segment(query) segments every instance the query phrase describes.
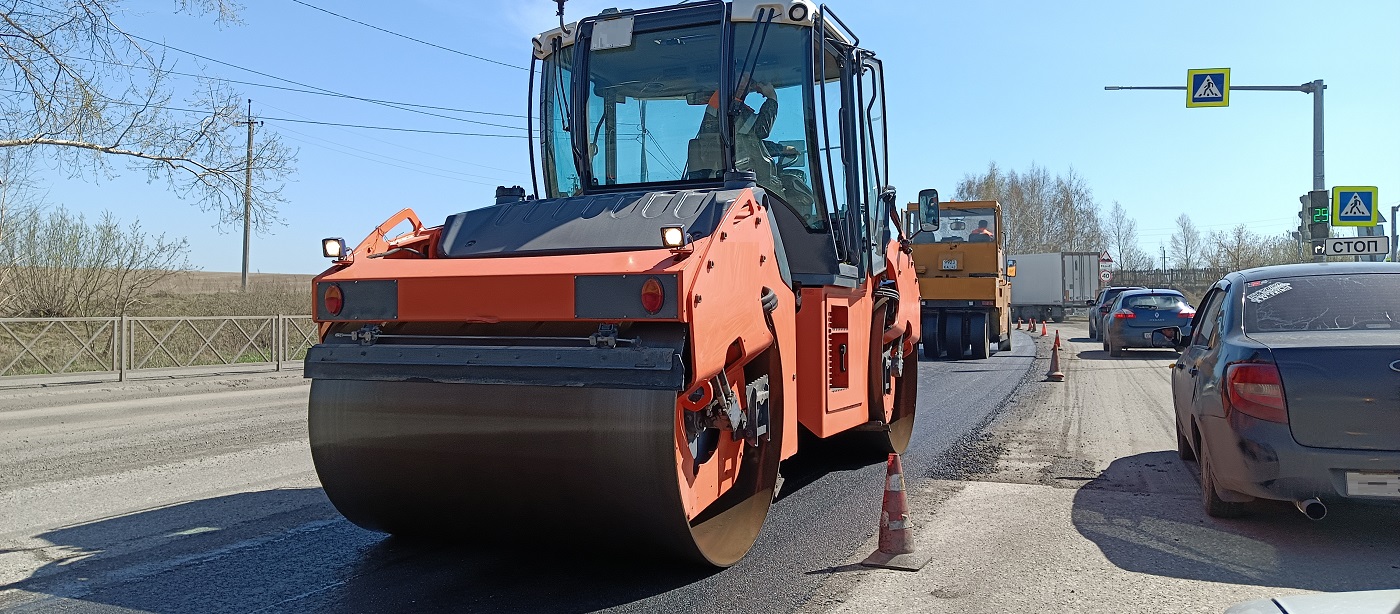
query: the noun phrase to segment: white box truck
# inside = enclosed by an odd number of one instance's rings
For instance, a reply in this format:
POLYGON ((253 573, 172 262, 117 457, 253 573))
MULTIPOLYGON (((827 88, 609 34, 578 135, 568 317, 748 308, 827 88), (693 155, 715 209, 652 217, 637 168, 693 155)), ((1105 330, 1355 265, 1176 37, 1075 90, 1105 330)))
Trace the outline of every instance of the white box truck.
POLYGON ((1100 287, 1098 252, 1056 252, 1010 256, 1010 261, 1014 261, 1017 273, 1011 280, 1011 314, 1013 319, 1051 320, 1058 323, 1064 321, 1068 308, 1083 308, 1089 300, 1096 298, 1100 287))

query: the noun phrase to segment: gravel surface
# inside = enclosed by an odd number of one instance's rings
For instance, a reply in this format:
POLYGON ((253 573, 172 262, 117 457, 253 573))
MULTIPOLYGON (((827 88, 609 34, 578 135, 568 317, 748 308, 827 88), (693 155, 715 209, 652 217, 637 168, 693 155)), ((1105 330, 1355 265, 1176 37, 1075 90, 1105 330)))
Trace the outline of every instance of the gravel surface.
MULTIPOLYGON (((1246 519, 1212 520, 1201 511, 1197 466, 1177 459, 1168 368, 1176 356, 1172 351, 1140 351, 1115 360, 1086 338, 1087 326, 1061 325, 1067 341, 1062 357, 1067 383, 1034 382, 1022 387, 1007 410, 984 433, 949 451, 967 458, 910 486, 911 507, 917 516, 919 546, 934 554, 933 562, 917 573, 868 570, 852 565, 826 585, 804 611, 872 612, 1220 612, 1239 601, 1307 592, 1400 588, 1400 507, 1332 505, 1327 520, 1311 522, 1287 503, 1260 502, 1246 519)), ((1033 375, 1046 373, 1049 343, 1042 343, 1033 375)))

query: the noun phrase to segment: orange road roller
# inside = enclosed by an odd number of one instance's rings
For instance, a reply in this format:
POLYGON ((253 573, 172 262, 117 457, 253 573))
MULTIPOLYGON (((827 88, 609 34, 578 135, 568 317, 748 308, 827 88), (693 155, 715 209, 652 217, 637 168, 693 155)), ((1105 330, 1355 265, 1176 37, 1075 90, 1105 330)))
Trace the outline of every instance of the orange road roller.
POLYGON ((778 2, 699 2, 644 10, 608 11, 539 35, 534 41, 528 123, 533 189, 501 187, 494 203, 458 213, 429 228, 408 208, 391 217, 352 249, 336 237, 323 242, 332 266, 312 282, 320 340, 307 354, 310 445, 316 469, 330 500, 352 523, 378 531, 486 542, 539 541, 551 547, 603 548, 727 567, 743 557, 760 531, 780 480, 781 462, 798 452, 799 428, 820 439, 842 435, 853 454, 904 450, 915 420, 920 306, 916 276, 888 175, 883 67, 835 15, 806 0, 778 2))

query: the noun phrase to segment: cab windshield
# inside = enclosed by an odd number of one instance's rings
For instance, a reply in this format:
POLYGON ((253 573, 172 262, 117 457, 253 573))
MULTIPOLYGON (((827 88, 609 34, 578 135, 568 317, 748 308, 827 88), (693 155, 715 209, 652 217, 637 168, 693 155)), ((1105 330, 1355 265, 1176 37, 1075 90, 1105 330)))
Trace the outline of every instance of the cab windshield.
POLYGON ((918 234, 914 239, 914 243, 989 242, 994 242, 998 231, 995 210, 991 208, 967 208, 951 207, 945 202, 940 208, 940 227, 937 231, 918 234))
POLYGON ((546 58, 541 83, 542 160, 547 194, 551 197, 577 195, 586 190, 662 184, 714 183, 722 179, 729 159, 735 168, 754 172, 757 183, 778 200, 798 211, 807 226, 820 230, 827 220, 811 189, 816 148, 810 140, 808 113, 812 83, 810 28, 780 23, 736 23, 729 32, 733 41, 731 84, 721 84, 724 29, 719 21, 706 21, 703 12, 688 24, 676 25, 677 18, 653 19, 638 14, 629 43, 599 46, 585 42, 587 98, 581 110, 572 110, 575 50, 570 46, 546 58), (727 156, 721 136, 720 96, 730 96, 732 147, 727 156), (570 110, 582 125, 570 126, 570 110), (577 157, 587 162, 585 169, 576 168, 577 157))

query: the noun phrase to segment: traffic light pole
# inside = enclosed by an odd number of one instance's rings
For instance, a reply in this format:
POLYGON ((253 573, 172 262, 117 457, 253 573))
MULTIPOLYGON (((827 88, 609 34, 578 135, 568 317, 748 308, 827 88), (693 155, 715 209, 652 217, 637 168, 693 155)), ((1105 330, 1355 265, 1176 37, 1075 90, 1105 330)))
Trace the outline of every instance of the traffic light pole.
MULTIPOLYGON (((1295 86, 1229 86, 1229 91, 1288 91, 1308 93, 1313 95, 1314 116, 1313 121, 1313 173, 1312 190, 1317 191, 1326 190, 1324 170, 1324 133, 1323 92, 1326 87, 1321 79, 1295 86)), ((1180 91, 1187 90, 1187 86, 1105 86, 1105 90, 1113 91, 1120 90, 1169 90, 1180 91)), ((1313 260, 1317 262, 1325 261, 1325 255, 1313 254, 1313 260)), ((1312 237, 1312 239, 1324 239, 1328 237, 1312 237)))

